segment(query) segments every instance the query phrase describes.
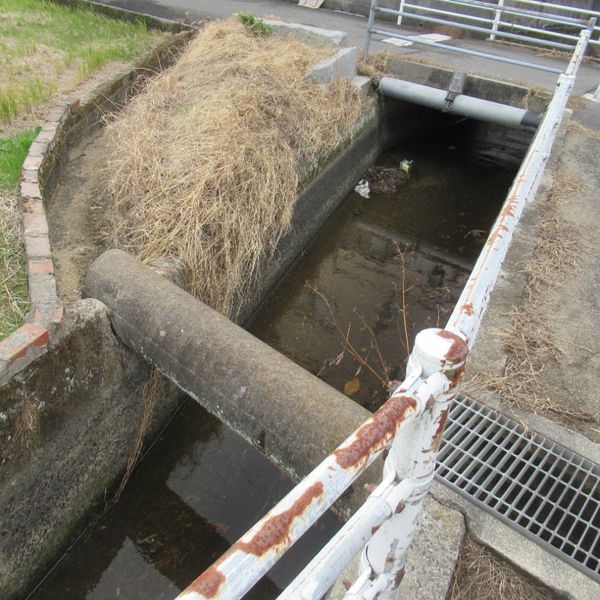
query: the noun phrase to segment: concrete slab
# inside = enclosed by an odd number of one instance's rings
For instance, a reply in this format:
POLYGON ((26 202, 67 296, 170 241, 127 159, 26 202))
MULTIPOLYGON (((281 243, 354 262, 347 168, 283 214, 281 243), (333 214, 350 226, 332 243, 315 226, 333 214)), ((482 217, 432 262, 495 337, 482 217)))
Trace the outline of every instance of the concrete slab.
POLYGON ((314 65, 309 69, 307 74, 309 78, 314 80, 321 84, 327 84, 335 79, 342 78, 354 79, 357 73, 357 49, 354 47, 340 49, 335 55, 325 59, 314 65))

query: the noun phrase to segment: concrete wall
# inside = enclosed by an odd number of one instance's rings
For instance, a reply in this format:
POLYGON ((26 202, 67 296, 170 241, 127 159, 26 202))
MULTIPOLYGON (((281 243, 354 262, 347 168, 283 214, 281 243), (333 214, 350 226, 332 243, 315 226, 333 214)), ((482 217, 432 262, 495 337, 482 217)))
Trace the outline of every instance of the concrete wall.
MULTIPOLYGON (((60 551, 90 516, 90 511, 102 504, 125 465, 136 433, 140 410, 140 391, 149 374, 149 368, 143 360, 126 349, 114 336, 104 306, 94 299, 77 302, 69 311, 62 330, 48 351, 0 390, 0 597, 6 600, 22 596, 57 556, 60 551)), ((171 384, 164 384, 149 433, 152 438, 179 404, 181 396, 171 384)))

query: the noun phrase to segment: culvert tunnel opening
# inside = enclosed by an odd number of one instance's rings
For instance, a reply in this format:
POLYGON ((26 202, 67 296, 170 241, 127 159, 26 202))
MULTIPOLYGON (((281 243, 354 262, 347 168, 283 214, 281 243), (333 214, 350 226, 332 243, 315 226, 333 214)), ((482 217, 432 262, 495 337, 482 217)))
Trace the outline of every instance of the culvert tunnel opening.
MULTIPOLYGON (((396 169, 404 158, 413 161, 410 175, 391 194, 374 190, 367 199, 352 191, 319 231, 307 249, 265 301, 249 326, 252 333, 341 391, 351 392, 347 382, 359 378, 359 389, 348 395, 373 411, 384 401, 388 390, 374 377, 369 381, 345 356, 343 366, 330 364, 341 352, 339 339, 327 323, 329 316, 322 302, 305 284, 311 280, 336 307, 335 317, 347 328, 351 320, 360 319, 351 330, 360 332, 361 319, 375 319, 369 326, 381 339, 381 349, 396 360, 394 376, 403 373, 405 353, 393 311, 398 301, 399 262, 396 245, 404 252, 408 293, 415 296, 408 336, 425 327, 443 323, 445 314, 455 303, 496 216, 532 135, 525 129, 515 131, 448 116, 418 106, 421 123, 432 117, 438 130, 416 141, 389 136, 391 147, 378 158, 374 177, 383 169, 396 169)), ((35 600, 58 597, 75 598, 138 597, 171 598, 208 566, 293 486, 292 481, 243 439, 189 400, 133 475, 123 498, 65 557, 31 597, 35 600)), ((256 588, 249 597, 271 598, 282 590, 341 525, 340 520, 330 511, 256 588)), ((368 350, 371 342, 368 336, 357 345, 368 350)), ((356 173, 357 182, 366 173, 356 173)))

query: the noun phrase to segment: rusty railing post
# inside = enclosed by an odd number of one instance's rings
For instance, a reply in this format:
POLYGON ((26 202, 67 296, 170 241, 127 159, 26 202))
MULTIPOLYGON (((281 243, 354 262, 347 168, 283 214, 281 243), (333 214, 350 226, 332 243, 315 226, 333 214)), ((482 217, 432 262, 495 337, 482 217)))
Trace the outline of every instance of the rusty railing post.
POLYGON ((385 461, 383 475, 384 480, 393 478, 395 485, 410 483, 411 494, 396 507, 395 514, 382 524, 370 540, 362 554, 361 565, 371 574, 367 577, 364 571, 346 597, 351 598, 366 598, 376 594, 379 599, 393 599, 404 574, 407 552, 415 534, 424 501, 433 481, 437 454, 451 404, 464 371, 464 366, 468 351, 468 344, 464 337, 448 330, 426 329, 417 335, 407 368, 407 381, 416 376, 428 381, 438 376, 449 380, 440 388, 448 390, 436 397, 432 395, 425 400, 425 409, 416 419, 399 429, 385 461))

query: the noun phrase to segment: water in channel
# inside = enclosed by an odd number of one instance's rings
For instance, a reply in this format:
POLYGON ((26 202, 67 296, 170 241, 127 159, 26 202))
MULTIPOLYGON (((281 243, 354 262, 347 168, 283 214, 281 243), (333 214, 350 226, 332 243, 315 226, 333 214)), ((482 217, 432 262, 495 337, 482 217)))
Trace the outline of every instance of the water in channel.
POLYGON ((400 184, 394 194, 371 193, 369 199, 352 192, 319 232, 312 244, 260 310, 249 329, 253 334, 370 410, 378 408, 388 395, 383 381, 403 378, 408 344, 423 327, 444 326, 460 294, 515 175, 515 170, 477 160, 468 153, 469 129, 398 147, 382 155, 376 166, 397 167, 404 158, 413 161, 408 180, 400 184), (352 356, 352 349, 360 356, 359 361, 352 356), (369 366, 359 364, 362 358, 369 366))
MULTIPOLYGON (((378 166, 397 167, 402 159, 414 160, 410 176, 394 193, 372 193, 368 199, 351 192, 254 318, 250 328, 252 333, 369 409, 376 409, 387 396, 383 380, 401 378, 406 358, 406 335, 410 340, 421 327, 443 325, 457 299, 514 176, 514 170, 473 160, 460 144, 460 136, 455 130, 450 138, 442 135, 393 149, 380 157, 378 166), (341 341, 343 336, 369 365, 361 367, 341 341)), ((122 498, 68 553, 32 596, 33 600, 173 599, 293 486, 292 482, 254 448, 189 399, 134 473, 122 498)), ((249 596, 260 600, 274 597, 341 525, 334 515, 329 512, 249 596)))

